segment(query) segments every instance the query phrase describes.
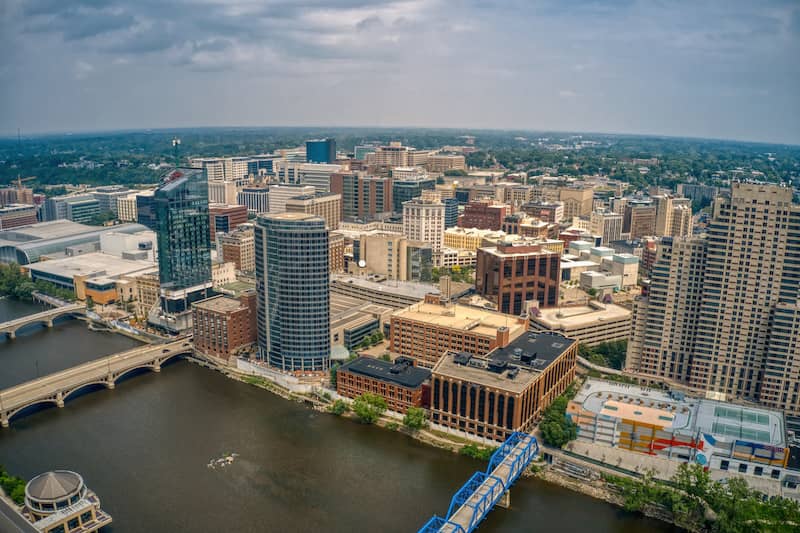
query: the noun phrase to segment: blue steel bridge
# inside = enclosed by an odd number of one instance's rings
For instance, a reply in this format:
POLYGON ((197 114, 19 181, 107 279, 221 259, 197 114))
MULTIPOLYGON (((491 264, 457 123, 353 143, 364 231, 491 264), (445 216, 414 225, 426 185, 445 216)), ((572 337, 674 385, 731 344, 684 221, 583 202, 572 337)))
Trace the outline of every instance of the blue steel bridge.
POLYGON ((456 492, 452 499, 445 519, 435 515, 419 530, 419 533, 469 533, 475 530, 479 524, 487 515, 505 496, 518 477, 538 454, 539 450, 538 443, 534 437, 525 433, 515 432, 496 450, 490 459, 486 472, 478 471, 456 492))

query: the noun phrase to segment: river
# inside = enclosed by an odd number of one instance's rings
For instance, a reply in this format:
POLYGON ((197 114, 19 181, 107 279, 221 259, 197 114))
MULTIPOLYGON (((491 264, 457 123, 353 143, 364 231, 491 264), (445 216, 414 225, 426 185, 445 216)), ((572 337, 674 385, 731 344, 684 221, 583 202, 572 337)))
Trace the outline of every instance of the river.
MULTIPOLYGON (((142 344, 133 339, 123 336, 90 331, 83 321, 66 318, 57 320, 54 329, 38 325, 28 326, 18 333, 16 339, 0 338, 0 390, 40 376, 59 371, 103 356, 133 348, 142 344)), ((49 308, 38 304, 17 301, 6 298, 0 300, 0 323, 44 310, 49 308)))
MULTIPOLYGON (((333 532, 373 531, 402 532, 415 531, 433 514, 445 514, 452 493, 476 470, 486 468, 484 463, 426 446, 403 435, 313 411, 191 363, 180 361, 165 366, 160 374, 144 373, 121 382, 115 390, 100 390, 71 399, 63 409, 49 408, 12 421, 11 427, 0 431, 0 461, 9 471, 28 478, 48 469, 67 468, 80 472, 114 518, 110 532, 280 531, 284 532, 321 530, 333 532), (233 465, 211 469, 206 464, 226 453, 239 454, 233 465)), ((667 525, 623 512, 608 504, 538 481, 521 479, 512 490, 512 509, 496 509, 480 527, 481 532, 556 531, 630 532, 671 531, 667 525)), ((85 341, 88 335, 117 339, 113 334, 88 332, 79 322, 77 328, 61 326, 27 335, 28 350, 43 356, 54 349, 49 337, 57 338, 59 347, 81 345, 86 358, 97 357, 108 345, 95 340, 85 341)), ((0 344, 0 374, 5 374, 8 344, 0 344)))

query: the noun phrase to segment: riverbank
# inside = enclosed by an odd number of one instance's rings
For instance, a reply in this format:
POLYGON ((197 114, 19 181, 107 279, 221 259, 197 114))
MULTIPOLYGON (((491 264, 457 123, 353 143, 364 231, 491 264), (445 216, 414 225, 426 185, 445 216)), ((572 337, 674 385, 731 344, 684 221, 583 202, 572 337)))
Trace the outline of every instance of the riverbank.
MULTIPOLYGON (((624 500, 619 493, 598 474, 592 480, 575 478, 540 459, 532 464, 521 476, 539 479, 545 482, 610 504, 624 510, 624 500)), ((492 448, 486 446, 486 442, 467 436, 454 435, 429 428, 410 430, 402 425, 403 415, 387 411, 373 424, 379 428, 404 434, 423 444, 457 454, 475 456, 463 452, 465 447, 471 446, 480 453, 491 453, 492 448)), ((329 411, 335 399, 331 393, 328 398, 311 395, 295 393, 263 377, 248 375, 195 358, 189 358, 192 362, 219 371, 228 377, 274 393, 284 399, 304 404, 317 411, 344 418, 353 423, 363 424, 353 412, 349 410, 337 415, 329 411)), ((678 528, 670 515, 657 508, 646 507, 639 513, 643 516, 661 521, 678 528)))

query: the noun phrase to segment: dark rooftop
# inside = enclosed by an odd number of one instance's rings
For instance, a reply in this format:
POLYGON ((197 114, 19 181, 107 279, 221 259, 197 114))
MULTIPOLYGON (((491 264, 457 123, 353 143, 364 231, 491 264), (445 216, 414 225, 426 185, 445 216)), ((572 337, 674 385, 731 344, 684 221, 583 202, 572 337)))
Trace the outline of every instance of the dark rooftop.
POLYGON ((412 366, 411 361, 404 358, 400 358, 394 363, 368 357, 360 357, 343 365, 339 370, 345 370, 377 379, 393 383, 410 388, 415 388, 420 386, 424 382, 430 378, 431 373, 429 370, 418 367, 412 366))
POLYGON ((527 332, 517 338, 504 348, 497 349, 488 355, 489 362, 501 365, 506 364, 532 368, 536 370, 543 370, 577 341, 553 332, 527 332))

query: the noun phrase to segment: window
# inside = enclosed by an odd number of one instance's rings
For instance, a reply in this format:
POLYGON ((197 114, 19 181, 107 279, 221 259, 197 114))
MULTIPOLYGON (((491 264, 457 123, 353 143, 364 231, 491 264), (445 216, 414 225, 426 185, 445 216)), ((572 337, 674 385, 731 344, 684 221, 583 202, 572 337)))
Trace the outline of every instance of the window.
POLYGON ((773 469, 771 473, 771 478, 774 479, 779 479, 780 477, 780 470, 777 469, 773 469))
POLYGON ((763 467, 759 466, 756 466, 754 469, 754 475, 759 476, 763 475, 763 467))
POLYGON ((727 471, 729 468, 729 464, 730 464, 728 460, 722 460, 720 464, 720 469, 724 471, 727 471))
POLYGON ((741 473, 747 473, 747 468, 748 470, 747 464, 743 463, 740 463, 738 467, 738 472, 741 473))

